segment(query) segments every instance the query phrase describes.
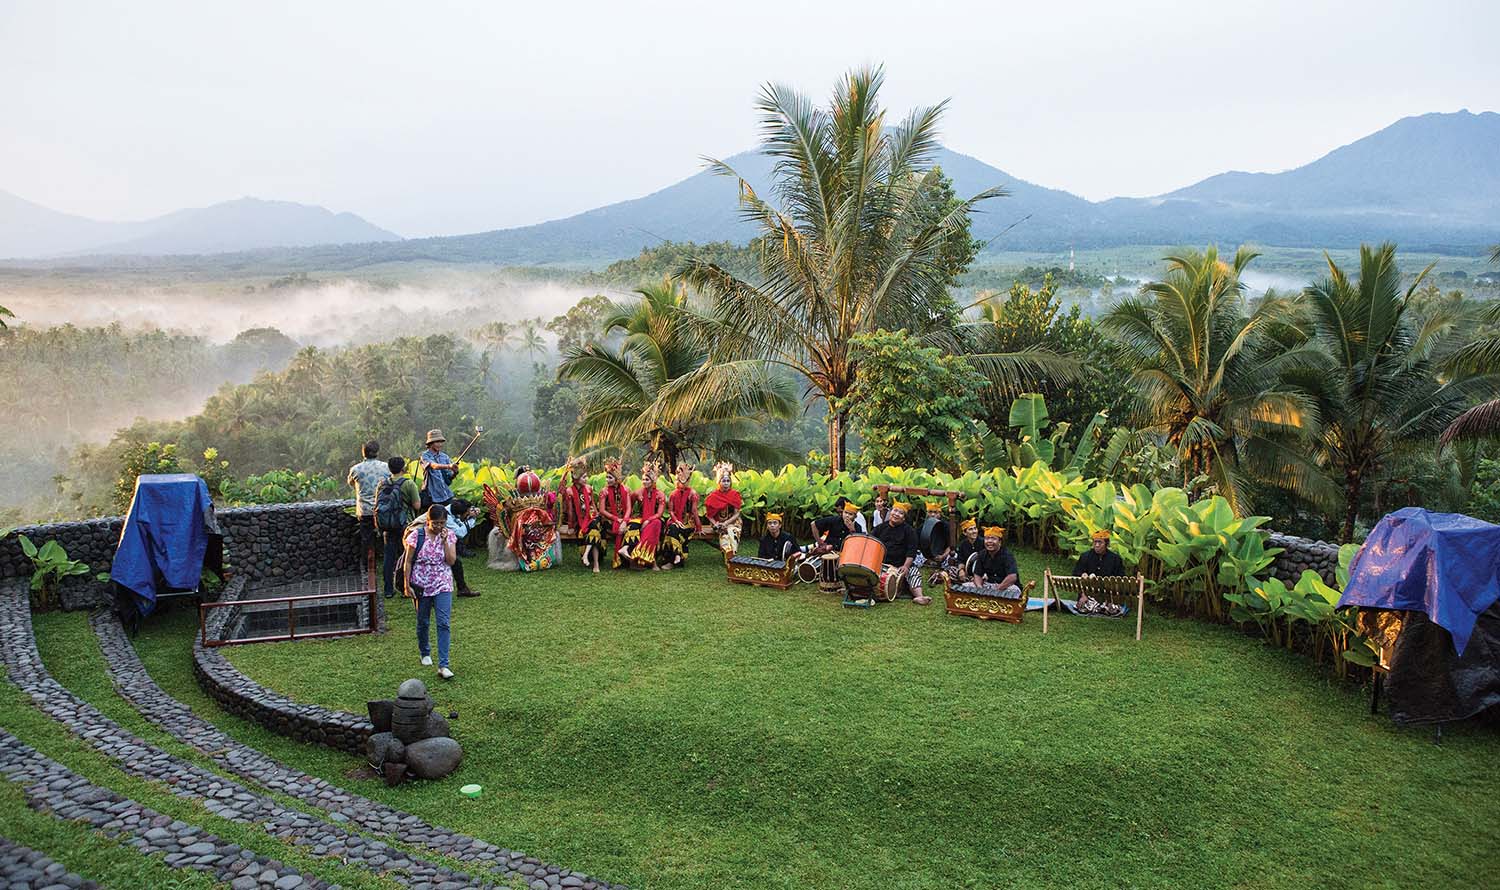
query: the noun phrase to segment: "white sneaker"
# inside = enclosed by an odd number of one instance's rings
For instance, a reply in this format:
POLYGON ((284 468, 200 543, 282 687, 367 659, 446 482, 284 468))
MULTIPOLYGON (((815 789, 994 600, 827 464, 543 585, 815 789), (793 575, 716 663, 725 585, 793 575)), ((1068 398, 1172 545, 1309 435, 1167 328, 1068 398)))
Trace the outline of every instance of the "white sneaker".
POLYGON ((454 672, 447 667, 440 667, 438 670, 438 675, 444 679, 452 679, 454 676, 454 672))
POLYGON ((433 663, 433 659, 429 656, 422 656, 420 660, 420 664, 424 666, 431 666, 433 663))

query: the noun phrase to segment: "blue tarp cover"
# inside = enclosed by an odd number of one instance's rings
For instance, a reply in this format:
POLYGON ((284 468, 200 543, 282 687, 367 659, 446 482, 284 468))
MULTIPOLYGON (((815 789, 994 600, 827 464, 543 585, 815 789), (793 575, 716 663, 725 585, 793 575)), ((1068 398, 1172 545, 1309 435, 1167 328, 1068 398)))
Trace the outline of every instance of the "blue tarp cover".
POLYGON ((1424 612, 1432 622, 1450 632, 1457 653, 1462 656, 1479 615, 1500 599, 1500 526, 1460 514, 1434 513, 1418 508, 1403 508, 1384 517, 1371 533, 1350 565, 1350 579, 1338 605, 1424 612))
POLYGON ((192 590, 198 587, 208 545, 209 526, 213 523, 212 502, 206 482, 193 474, 148 474, 140 476, 111 567, 111 580, 134 592, 141 615, 149 614, 154 607, 159 585, 169 590, 192 590))

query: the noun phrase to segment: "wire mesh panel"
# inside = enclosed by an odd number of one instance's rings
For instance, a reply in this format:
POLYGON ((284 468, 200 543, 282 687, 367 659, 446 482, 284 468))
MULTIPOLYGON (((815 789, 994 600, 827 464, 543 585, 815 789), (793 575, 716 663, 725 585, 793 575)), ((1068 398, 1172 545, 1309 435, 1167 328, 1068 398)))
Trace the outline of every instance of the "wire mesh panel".
POLYGON ((209 646, 374 632, 378 620, 374 590, 365 589, 365 580, 357 575, 338 578, 322 579, 257 590, 253 599, 201 604, 203 643, 209 646), (208 621, 209 612, 221 609, 233 610, 226 619, 208 621))

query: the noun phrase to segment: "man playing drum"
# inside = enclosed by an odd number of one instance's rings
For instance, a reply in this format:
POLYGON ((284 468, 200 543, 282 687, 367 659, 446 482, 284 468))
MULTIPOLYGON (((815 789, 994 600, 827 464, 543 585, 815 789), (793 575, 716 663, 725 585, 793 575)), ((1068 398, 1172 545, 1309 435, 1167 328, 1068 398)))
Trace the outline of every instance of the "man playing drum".
POLYGON ((933 600, 923 593, 921 573, 914 563, 919 550, 917 532, 905 520, 910 508, 909 503, 899 501, 892 504, 885 522, 877 526, 871 534, 885 546, 885 574, 896 573, 903 577, 912 594, 914 602, 921 605, 929 604, 933 600))
POLYGON ((841 497, 836 504, 837 512, 814 521, 811 525, 811 531, 814 542, 813 549, 815 553, 830 551, 837 553, 846 537, 857 530, 857 520, 860 516, 859 507, 841 497))

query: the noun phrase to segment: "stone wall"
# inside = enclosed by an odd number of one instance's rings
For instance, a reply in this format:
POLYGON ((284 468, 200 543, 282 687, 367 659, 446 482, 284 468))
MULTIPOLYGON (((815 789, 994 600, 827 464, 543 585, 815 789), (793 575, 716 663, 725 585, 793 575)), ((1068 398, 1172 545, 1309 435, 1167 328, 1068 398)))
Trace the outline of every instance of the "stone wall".
MULTIPOLYGON (((354 517, 348 512, 353 500, 332 501, 225 508, 215 514, 225 538, 225 566, 234 574, 263 584, 277 584, 352 573, 359 571, 358 531, 354 517)), ((64 609, 80 609, 109 603, 109 586, 93 580, 93 573, 108 571, 123 527, 123 516, 83 521, 18 527, 0 542, 0 578, 30 576, 33 567, 21 549, 17 535, 25 535, 38 546, 49 540, 57 540, 70 557, 89 564, 90 575, 67 579, 61 589, 64 609)))
MULTIPOLYGON (((195 637, 193 653, 193 669, 199 685, 225 710, 279 734, 302 742, 323 745, 358 756, 364 756, 365 741, 374 730, 368 719, 346 712, 297 702, 262 686, 235 668, 224 655, 222 647, 205 647, 201 637, 195 637)), ((208 632, 211 637, 219 637, 225 623, 231 620, 238 607, 213 609, 208 632)), ((244 593, 246 582, 242 575, 226 585, 221 601, 238 600, 244 593)))
POLYGON ((1281 547, 1285 551, 1276 557, 1271 569, 1272 576, 1290 586, 1296 583, 1304 571, 1310 569, 1318 573, 1326 583, 1332 585, 1336 583, 1339 549, 1338 545, 1316 540, 1271 532, 1267 541, 1267 547, 1281 547))

